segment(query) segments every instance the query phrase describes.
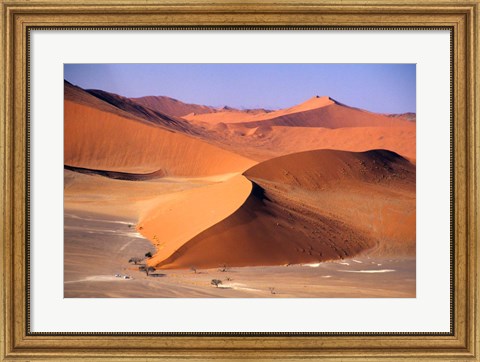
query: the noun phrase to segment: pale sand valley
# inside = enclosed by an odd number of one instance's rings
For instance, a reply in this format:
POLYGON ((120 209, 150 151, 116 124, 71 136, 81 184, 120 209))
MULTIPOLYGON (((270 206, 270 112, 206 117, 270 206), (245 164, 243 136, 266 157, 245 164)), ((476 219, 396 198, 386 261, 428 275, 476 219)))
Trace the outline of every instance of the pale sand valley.
POLYGON ((129 98, 99 90, 84 90, 65 81, 64 118, 64 297, 69 298, 133 297, 138 298, 249 297, 272 298, 291 297, 332 298, 365 297, 412 298, 416 296, 416 125, 415 114, 378 114, 345 105, 327 96, 314 96, 300 104, 282 110, 218 108, 185 103, 165 96, 129 98))

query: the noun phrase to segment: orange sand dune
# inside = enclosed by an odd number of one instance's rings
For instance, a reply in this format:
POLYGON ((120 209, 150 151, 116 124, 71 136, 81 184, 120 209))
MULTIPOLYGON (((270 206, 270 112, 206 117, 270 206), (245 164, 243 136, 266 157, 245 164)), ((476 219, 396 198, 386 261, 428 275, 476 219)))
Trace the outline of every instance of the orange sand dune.
POLYGON ((358 153, 323 150, 305 152, 284 156, 258 164, 245 172, 245 176, 254 182, 251 194, 240 208, 230 216, 196 236, 157 265, 162 268, 213 267, 223 264, 231 266, 262 265, 273 265, 293 263, 304 263, 346 258, 365 252, 375 253, 384 255, 389 253, 415 255, 415 166, 395 153, 381 150, 358 153), (400 242, 386 232, 398 228, 402 229, 400 242), (366 224, 380 214, 383 219, 366 224), (334 204, 333 208, 328 205, 330 201, 334 204), (389 225, 380 228, 386 221, 389 225), (342 204, 349 209, 343 211, 342 204), (413 212, 413 225, 410 220, 413 212))
MULTIPOLYGON (((401 117, 377 114, 349 107, 334 101, 328 97, 315 97, 299 105, 283 110, 255 115, 237 111, 223 112, 184 117, 205 130, 198 136, 208 142, 258 161, 262 161, 291 153, 319 149, 334 149, 358 152, 374 149, 386 149, 398 153, 415 163, 416 157, 416 123, 401 117)), ((413 117, 414 113, 408 116, 413 117)))
POLYGON ((66 100, 64 104, 64 162, 67 166, 86 168, 96 170, 132 173, 144 173, 159 172, 166 176, 208 176, 243 171, 255 163, 251 160, 213 146, 205 142, 183 134, 170 131, 154 125, 150 125, 82 104, 66 100))
POLYGON ((332 149, 359 152, 375 149, 386 149, 395 152, 412 161, 416 160, 416 127, 414 123, 403 127, 360 127, 329 129, 325 128, 283 127, 272 127, 271 132, 263 132, 257 136, 259 148, 262 144, 274 150, 281 150, 285 154, 317 149, 332 149))
POLYGON ((175 118, 159 112, 151 110, 136 103, 125 97, 99 90, 84 90, 81 88, 73 85, 64 80, 64 99, 92 107, 104 111, 116 114, 120 116, 140 121, 144 123, 156 125, 168 129, 194 135, 199 133, 199 130, 184 120, 175 118))
POLYGON ((255 118, 255 114, 249 113, 239 110, 229 110, 225 111, 220 111, 212 113, 206 113, 202 114, 194 112, 183 116, 182 118, 196 125, 202 125, 208 127, 208 125, 214 125, 222 123, 234 123, 249 122, 255 118))
POLYGON ((217 183, 164 196, 153 202, 151 207, 143 212, 137 224, 137 230, 152 242, 158 251, 153 258, 149 260, 149 264, 155 265, 168 257, 197 234, 226 218, 238 209, 245 201, 251 192, 252 184, 243 175, 238 175, 223 182, 217 183))
POLYGON ((413 122, 408 125, 399 127, 359 127, 331 129, 327 128, 305 127, 294 127, 276 126, 272 127, 262 126, 254 128, 232 125, 218 124, 210 134, 208 140, 224 148, 258 161, 262 161, 291 153, 320 149, 332 149, 359 152, 375 149, 386 149, 397 153, 413 162, 416 158, 416 126, 413 122))
POLYGON ((209 124, 226 123, 235 123, 259 121, 275 118, 291 114, 307 111, 324 107, 335 103, 330 97, 325 96, 323 97, 315 96, 304 102, 295 106, 275 111, 267 111, 262 109, 258 110, 244 111, 236 110, 224 111, 220 111, 216 113, 202 114, 189 114, 183 117, 185 120, 209 124))
MULTIPOLYGON (((250 128, 276 126, 313 127, 333 128, 356 127, 389 127, 406 126, 411 123, 405 116, 401 115, 397 117, 393 116, 378 114, 359 109, 346 106, 326 96, 320 97, 316 96, 295 106, 277 111, 253 114, 240 111, 221 112, 202 114, 190 114, 182 118, 195 124, 199 124, 205 127, 220 123, 233 124, 250 128)), ((414 116, 411 113, 408 119, 414 116)))
POLYGON ((339 104, 335 103, 321 107, 309 109, 305 109, 299 112, 289 113, 272 118, 255 121, 240 123, 242 125, 251 128, 261 126, 285 126, 308 127, 338 128, 353 127, 396 127, 409 125, 411 122, 399 118, 389 117, 354 108, 352 108, 339 104))
POLYGON ((216 112, 217 110, 213 107, 201 105, 185 103, 175 99, 169 97, 163 96, 144 96, 146 97, 132 98, 130 99, 138 104, 151 109, 152 110, 170 115, 170 116, 181 117, 193 113, 199 114, 216 112))
POLYGON ((66 165, 65 164, 64 169, 67 170, 72 171, 76 173, 80 173, 88 175, 97 175, 105 177, 112 179, 128 181, 145 181, 165 177, 165 174, 163 170, 159 170, 154 172, 148 173, 131 173, 111 171, 98 170, 86 168, 74 167, 66 165))
POLYGON ((398 154, 385 150, 375 150, 357 153, 333 150, 320 150, 318 151, 308 151, 280 157, 263 162, 252 167, 244 173, 246 177, 257 182, 264 180, 309 190, 323 190, 331 188, 339 188, 340 184, 362 182, 360 183, 388 185, 394 183, 397 188, 402 186, 409 187, 413 192, 415 185, 415 166, 398 154))

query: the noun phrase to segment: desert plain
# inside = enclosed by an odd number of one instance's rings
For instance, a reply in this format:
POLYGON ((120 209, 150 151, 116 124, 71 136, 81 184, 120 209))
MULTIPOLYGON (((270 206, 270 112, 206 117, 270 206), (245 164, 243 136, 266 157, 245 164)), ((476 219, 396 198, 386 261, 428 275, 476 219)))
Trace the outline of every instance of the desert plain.
POLYGON ((280 110, 222 108, 186 103, 164 96, 130 98, 100 90, 83 89, 65 81, 64 118, 64 296, 68 298, 257 297, 261 298, 300 297, 323 298, 365 297, 412 298, 416 296, 416 118, 414 113, 396 114, 379 114, 351 107, 329 97, 315 95, 299 104, 280 110))

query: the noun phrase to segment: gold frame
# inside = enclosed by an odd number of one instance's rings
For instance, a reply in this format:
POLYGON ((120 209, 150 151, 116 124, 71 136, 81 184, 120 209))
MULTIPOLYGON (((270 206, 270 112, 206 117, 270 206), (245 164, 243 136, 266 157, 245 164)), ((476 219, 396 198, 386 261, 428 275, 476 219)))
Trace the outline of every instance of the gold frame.
POLYGON ((1 250, 2 272, 0 331, 0 361, 34 360, 103 361, 205 359, 300 360, 311 359, 357 361, 405 360, 480 361, 479 272, 480 257, 478 239, 480 190, 478 184, 480 154, 479 93, 479 0, 329 0, 322 2, 318 0, 256 0, 228 3, 223 0, 153 0, 144 3, 133 0, 82 0, 0 0, 2 12, 0 114, 0 161, 5 177, 1 178, 0 197, 2 208, 2 246, 1 250), (28 173, 29 163, 28 104, 29 90, 27 65, 28 35, 30 28, 49 27, 105 28, 112 27, 185 27, 232 26, 275 27, 396 28, 449 28, 452 35, 452 162, 453 247, 452 252, 452 326, 450 333, 361 333, 337 334, 333 333, 263 334, 232 333, 150 334, 31 333, 29 328, 28 277, 29 234, 28 221, 28 173))

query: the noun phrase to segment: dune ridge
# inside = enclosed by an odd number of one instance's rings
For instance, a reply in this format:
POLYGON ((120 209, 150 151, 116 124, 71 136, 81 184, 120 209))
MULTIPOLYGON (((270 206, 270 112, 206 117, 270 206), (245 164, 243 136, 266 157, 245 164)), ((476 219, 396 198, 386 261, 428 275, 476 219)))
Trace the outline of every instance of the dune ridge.
POLYGON ((221 109, 214 113, 193 113, 183 116, 184 119, 195 122, 215 124, 222 123, 238 123, 260 121, 268 120, 283 116, 320 108, 336 103, 337 102, 327 96, 314 96, 306 101, 297 105, 287 108, 273 111, 269 111, 264 109, 250 110, 242 110, 226 108, 221 109))
POLYGON ((321 107, 301 109, 302 111, 286 113, 275 117, 270 117, 266 119, 238 123, 238 124, 249 128, 261 126, 284 126, 307 127, 319 127, 332 129, 350 127, 387 127, 404 126, 410 122, 397 118, 388 117, 378 114, 354 108, 349 107, 336 103, 332 103, 321 107))
MULTIPOLYGON (((378 150, 360 153, 320 150, 288 155, 260 163, 243 173, 253 184, 252 191, 243 205, 233 214, 202 232, 184 244, 170 256, 156 265, 160 268, 186 268, 192 265, 200 267, 216 267, 222 264, 233 266, 275 265, 317 262, 347 258, 366 252, 371 252, 384 255, 401 252, 411 255, 415 237, 415 231, 411 224, 403 225, 403 219, 410 217, 402 214, 395 226, 407 228, 408 239, 406 243, 387 248, 381 245, 389 242, 384 235, 361 225, 366 218, 372 218, 378 210, 385 213, 390 205, 380 200, 385 189, 395 189, 391 194, 393 205, 405 195, 411 195, 415 189, 415 166, 397 154, 383 150, 378 150), (376 204, 371 204, 353 219, 348 215, 335 215, 318 200, 317 193, 322 194, 324 202, 339 196, 346 187, 354 194, 361 191, 354 203, 367 202, 374 197, 378 199, 376 204), (375 210, 368 209, 375 205, 375 210)), ((412 204, 410 198, 406 202, 412 204)))
POLYGON ((68 165, 64 165, 64 169, 71 171, 89 175, 98 175, 109 178, 118 180, 135 181, 142 181, 154 179, 161 178, 165 176, 165 172, 163 170, 159 170, 149 173, 133 173, 119 172, 100 170, 91 169, 78 167, 73 167, 68 165))
POLYGON ((207 176, 237 172, 242 172, 254 164, 255 162, 243 157, 211 145, 201 140, 179 133, 146 124, 92 107, 66 100, 64 104, 64 163, 72 167, 76 167, 109 171, 131 173, 143 173, 162 172, 166 176, 207 176))
POLYGON ((272 126, 274 127, 261 126, 254 128, 239 127, 235 125, 218 124, 211 132, 209 139, 212 144, 217 144, 221 147, 243 155, 257 161, 263 161, 288 154, 319 149, 333 149, 345 151, 361 152, 373 149, 388 149, 401 155, 412 162, 416 162, 416 127, 414 123, 408 126, 390 127, 365 127, 337 128, 333 129, 316 127, 272 126))
POLYGON ((156 111, 150 109, 134 102, 128 98, 112 93, 100 90, 85 90, 64 80, 64 99, 70 101, 92 107, 103 111, 108 112, 144 123, 153 125, 170 130, 179 131, 187 134, 196 135, 201 132, 193 125, 180 118, 173 117, 163 113, 156 111))
POLYGON ((134 102, 145 107, 152 109, 152 110, 170 115, 170 116, 179 117, 185 116, 191 113, 199 114, 208 113, 212 113, 216 111, 215 107, 211 107, 197 104, 185 103, 176 99, 164 96, 145 96, 143 97, 129 98, 134 102))
POLYGON ((173 194, 168 197, 160 197, 152 203, 151 207, 142 213, 136 227, 137 231, 150 240, 157 250, 156 254, 148 261, 149 265, 156 265, 171 255, 197 234, 226 218, 240 208, 252 191, 252 183, 242 175, 237 175, 223 182, 216 183, 199 188, 188 190, 173 194))
POLYGON ((204 131, 198 136, 206 141, 233 152, 242 154, 257 161, 262 161, 287 154, 317 149, 333 149, 358 152, 374 149, 387 149, 398 153, 412 161, 416 162, 416 123, 411 120, 416 114, 396 115, 388 115, 378 114, 345 105, 329 97, 320 97, 316 96, 300 104, 286 109, 256 114, 235 110, 214 113, 192 114, 182 117, 204 131))

